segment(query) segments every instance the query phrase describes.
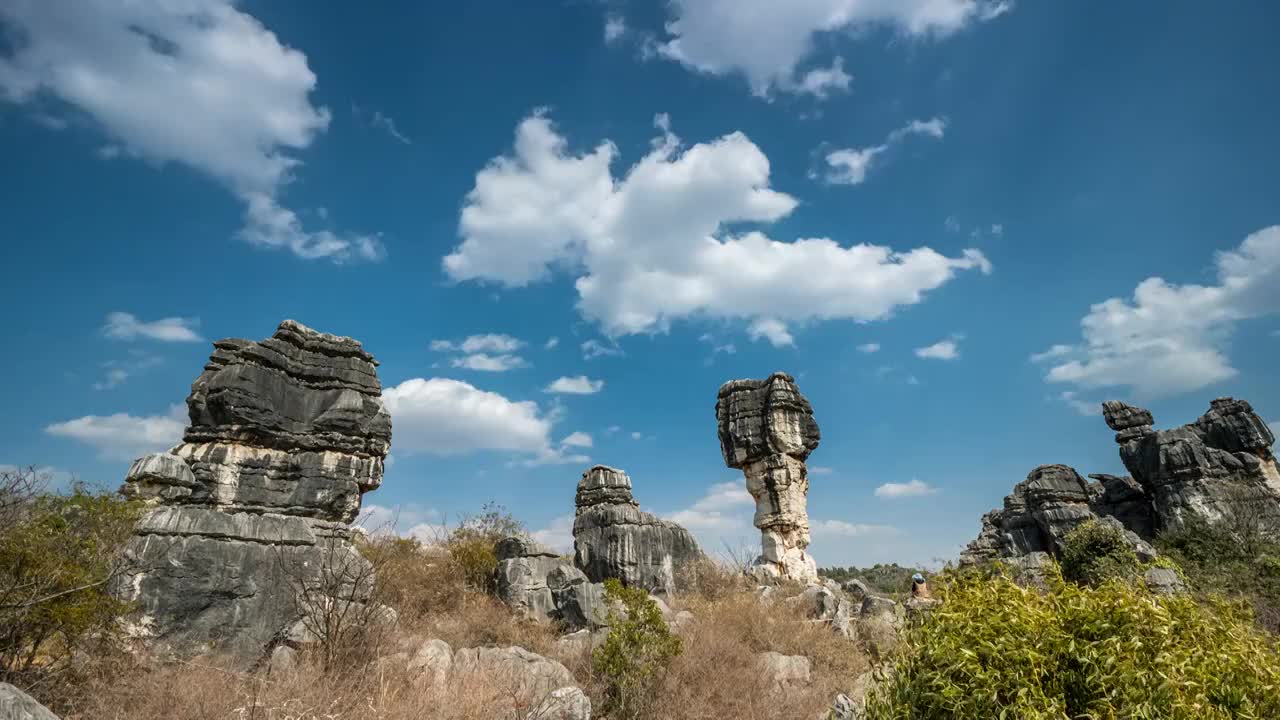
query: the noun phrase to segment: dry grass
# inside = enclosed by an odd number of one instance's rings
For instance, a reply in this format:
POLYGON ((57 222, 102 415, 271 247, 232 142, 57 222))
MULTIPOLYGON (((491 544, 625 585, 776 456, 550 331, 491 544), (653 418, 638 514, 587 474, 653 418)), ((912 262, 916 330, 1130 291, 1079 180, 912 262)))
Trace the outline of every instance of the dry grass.
MULTIPOLYGON (((441 688, 406 670, 404 655, 374 663, 356 661, 326 673, 318 662, 305 662, 297 671, 250 674, 229 671, 211 660, 162 667, 131 660, 102 661, 73 691, 42 699, 66 720, 460 720, 524 718, 538 698, 517 697, 511 679, 498 677, 453 677, 441 688)), ((643 718, 776 720, 816 717, 868 667, 856 644, 839 636, 786 603, 762 603, 736 573, 710 563, 697 569, 697 582, 669 602, 675 610, 689 609, 695 618, 680 629, 684 650, 660 680, 643 718), (813 682, 778 693, 762 675, 757 655, 769 650, 810 658, 813 682)), ((363 548, 376 555, 381 599, 397 609, 399 621, 393 646, 411 654, 426 638, 440 638, 455 648, 517 645, 564 663, 591 698, 598 717, 605 687, 593 675, 590 647, 559 644, 555 628, 516 617, 503 603, 468 586, 463 572, 444 549, 396 541, 363 548)))

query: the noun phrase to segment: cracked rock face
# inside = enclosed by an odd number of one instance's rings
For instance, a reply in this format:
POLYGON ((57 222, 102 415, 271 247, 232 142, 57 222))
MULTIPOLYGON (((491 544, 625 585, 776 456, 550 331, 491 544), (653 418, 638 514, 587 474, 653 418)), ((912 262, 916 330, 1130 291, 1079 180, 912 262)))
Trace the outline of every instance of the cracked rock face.
POLYGON ((744 473, 748 490, 756 502, 754 524, 762 532, 762 552, 755 562, 753 571, 763 579, 780 577, 810 583, 817 581, 816 563, 805 550, 811 540, 806 505, 808 482, 805 459, 819 445, 820 433, 809 402, 799 391, 790 375, 778 372, 763 380, 736 380, 723 384, 718 393, 716 412, 722 454, 727 465, 744 473))
POLYGON ((575 564, 593 583, 616 577, 626 585, 652 591, 668 591, 673 590, 681 567, 698 559, 701 553, 691 534, 678 524, 661 519, 640 509, 632 494, 630 477, 620 470, 598 464, 584 473, 577 489, 574 528, 575 564))
POLYGON ((236 339, 218 340, 202 374, 194 381, 188 403, 190 422, 182 443, 169 452, 149 455, 134 461, 121 492, 156 505, 139 523, 127 549, 137 571, 115 590, 140 606, 136 629, 162 648, 182 656, 211 651, 225 653, 245 663, 255 663, 297 620, 297 604, 290 588, 324 568, 354 577, 367 574, 367 565, 349 542, 350 524, 357 516, 362 494, 379 487, 391 437, 391 420, 383 406, 375 359, 355 340, 318 332, 286 319, 271 338, 258 342, 236 339))
POLYGON ((1090 475, 1096 482, 1087 483, 1071 468, 1060 465, 1040 466, 1005 499, 1003 508, 984 515, 980 534, 962 554, 962 561, 1023 557, 1040 552, 1059 554, 1064 535, 1086 519, 1097 518, 1125 528, 1140 557, 1153 552, 1146 542, 1163 530, 1180 528, 1190 517, 1215 522, 1241 510, 1280 519, 1280 475, 1271 447, 1275 439, 1269 428, 1246 401, 1222 398, 1212 401, 1209 411, 1191 424, 1168 430, 1154 430, 1151 412, 1114 400, 1103 404, 1103 416, 1120 447, 1120 457, 1132 476, 1090 475))

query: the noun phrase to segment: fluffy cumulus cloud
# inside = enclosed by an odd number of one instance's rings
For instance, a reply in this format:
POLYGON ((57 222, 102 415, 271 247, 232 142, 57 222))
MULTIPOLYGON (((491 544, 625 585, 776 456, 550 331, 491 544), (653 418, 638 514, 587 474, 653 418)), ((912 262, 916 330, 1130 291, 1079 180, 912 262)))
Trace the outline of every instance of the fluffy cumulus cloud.
POLYGON ((298 214, 280 204, 279 195, 300 162, 295 155, 329 126, 329 112, 309 101, 317 80, 302 53, 286 46, 255 18, 235 7, 234 0, 86 0, 70 3, 19 0, 0 4, 0 18, 14 30, 9 48, 0 51, 0 99, 31 106, 39 113, 48 95, 91 115, 110 137, 115 156, 122 152, 157 163, 176 162, 208 175, 230 189, 246 206, 242 238, 264 247, 285 248, 304 258, 379 259, 384 250, 376 237, 304 229, 298 214))
POLYGON ((1032 360, 1048 365, 1047 382, 1071 384, 1081 389, 1129 387, 1138 398, 1152 398, 1192 391, 1236 376, 1227 354, 1230 337, 1237 322, 1280 313, 1280 226, 1270 226, 1247 236, 1236 248, 1215 254, 1216 284, 1174 284, 1155 276, 1139 282, 1131 298, 1111 298, 1092 306, 1081 322, 1083 339, 1077 344, 1059 344, 1032 356, 1032 360))
POLYGON ((511 452, 523 456, 528 464, 584 462, 590 458, 565 452, 567 445, 553 443, 550 436, 557 417, 555 412, 544 411, 533 401, 514 401, 498 393, 482 390, 466 382, 444 378, 412 378, 383 391, 383 400, 394 421, 396 453, 423 453, 446 456, 486 450, 511 452))
POLYGON ((47 434, 75 440, 95 448, 104 460, 129 461, 148 453, 166 451, 179 443, 187 422, 185 405, 172 405, 166 415, 136 416, 125 413, 119 413, 103 416, 91 415, 49 425, 44 429, 47 434))
POLYGON ((925 359, 950 360, 954 360, 960 358, 960 353, 958 343, 961 338, 957 336, 953 336, 952 338, 940 341, 928 346, 915 349, 914 353, 917 357, 925 359))
POLYGON ((992 19, 1011 8, 1009 0, 806 0, 802 2, 777 2, 773 0, 672 0, 665 37, 656 44, 656 54, 677 61, 695 71, 715 75, 739 74, 747 79, 753 93, 764 98, 779 92, 819 94, 814 87, 848 89, 849 80, 837 58, 825 76, 813 77, 824 69, 801 70, 812 63, 818 36, 825 33, 851 33, 869 26, 886 26, 908 37, 939 37, 949 35, 974 22, 992 19))
POLYGON ((570 377, 566 376, 558 378, 545 388, 545 392, 565 394, 594 394, 600 392, 604 386, 604 381, 591 379, 584 375, 570 377))
POLYGON ((881 345, 879 343, 872 342, 858 345, 856 349, 860 352, 866 354, 876 353, 881 349, 881 345))
POLYGON ((198 342, 203 340, 196 330, 200 321, 196 318, 169 317, 150 321, 143 321, 134 315, 126 312, 112 312, 107 315, 102 331, 106 337, 119 340, 133 340, 141 338, 166 342, 198 342))
POLYGON ((567 553, 573 553, 574 539, 572 534, 574 519, 574 515, 561 515, 550 521, 547 526, 536 530, 530 533, 534 540, 560 552, 567 553))
POLYGON ((867 523, 856 523, 840 520, 827 519, 811 522, 811 535, 820 538, 824 536, 847 537, 860 537, 894 535, 899 533, 898 529, 890 525, 867 523))
POLYGON ((911 136, 922 136, 941 140, 945 132, 946 122, 943 118, 934 118, 927 121, 914 120, 906 125, 891 132, 886 140, 880 144, 862 148, 843 148, 830 151, 825 158, 828 167, 825 176, 826 181, 833 184, 856 185, 864 182, 873 165, 883 163, 880 159, 892 148, 911 136))
POLYGON ((927 483, 918 479, 913 479, 905 483, 885 483, 877 487, 873 493, 878 497, 888 499, 894 499, 916 497, 934 494, 939 491, 927 483))
POLYGON ((656 119, 661 132, 650 152, 618 178, 610 170, 617 152, 609 141, 581 154, 572 153, 544 113, 535 113, 518 126, 513 154, 497 157, 477 174, 475 188, 468 194, 460 219, 461 244, 442 261, 447 274, 456 281, 483 280, 515 288, 544 280, 559 270, 575 276, 579 311, 611 337, 665 331, 673 320, 701 317, 740 319, 756 328, 756 335, 784 344, 791 324, 827 319, 868 321, 886 318, 897 308, 921 302, 926 294, 966 270, 991 271, 990 262, 973 248, 951 258, 925 246, 902 252, 868 243, 844 246, 830 238, 805 238, 783 243, 755 230, 734 234, 725 229, 736 222, 768 223, 786 217, 797 205, 797 199, 769 187, 770 161, 745 135, 737 132, 686 148, 670 131, 666 116, 656 119))

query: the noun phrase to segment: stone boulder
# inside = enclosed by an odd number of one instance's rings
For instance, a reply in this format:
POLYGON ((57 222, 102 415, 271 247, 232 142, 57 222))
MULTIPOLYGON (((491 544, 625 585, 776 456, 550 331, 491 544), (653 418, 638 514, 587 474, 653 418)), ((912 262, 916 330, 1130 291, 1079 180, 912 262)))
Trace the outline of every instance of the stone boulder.
POLYGON ((512 609, 532 619, 560 623, 568 629, 597 628, 606 625, 608 614, 602 584, 590 582, 585 574, 559 556, 556 552, 525 537, 513 536, 500 541, 496 549, 498 559, 497 578, 497 595, 512 609))
POLYGON ((781 692, 795 686, 807 685, 811 680, 811 664, 808 658, 801 655, 789 656, 773 651, 768 651, 756 655, 764 679, 774 692, 781 692))
POLYGON ((57 716, 33 698, 17 688, 7 683, 0 682, 0 720, 60 720, 57 716))
POLYGON ((356 340, 318 332, 286 319, 271 338, 258 342, 236 339, 218 340, 203 373, 194 382, 187 402, 190 421, 182 443, 169 452, 145 456, 132 464, 121 492, 155 506, 140 521, 124 552, 133 572, 112 588, 121 598, 138 603, 139 613, 131 627, 159 650, 182 656, 211 652, 225 654, 245 665, 262 662, 308 609, 330 597, 360 604, 371 590, 372 570, 350 543, 351 523, 358 515, 362 494, 379 487, 391 437, 391 420, 382 402, 375 360, 356 340), (300 600, 298 588, 310 588, 300 600))
POLYGON ((1185 592, 1187 588, 1180 577, 1174 569, 1159 567, 1151 567, 1145 572, 1144 581, 1148 589, 1154 594, 1167 595, 1185 592))
POLYGON ((810 403, 798 389, 792 376, 777 372, 762 380, 733 380, 722 385, 717 395, 716 414, 721 450, 726 465, 744 472, 747 489, 756 502, 754 525, 761 530, 762 553, 754 562, 753 573, 763 582, 780 578, 809 583, 817 582, 816 562, 805 550, 810 542, 810 529, 806 506, 808 485, 806 459, 819 444, 820 434, 810 403))
POLYGON ((551 692, 535 709, 528 714, 526 720, 591 720, 591 703, 589 698, 579 687, 564 687, 551 692))
POLYGON ((557 689, 574 685, 573 675, 560 663, 517 646, 503 648, 491 647, 458 649, 453 655, 450 671, 451 680, 464 688, 470 684, 479 684, 504 686, 514 701, 527 707, 557 689))
POLYGON ((628 586, 654 591, 669 592, 675 589, 676 579, 683 567, 699 560, 701 553, 692 535, 679 525, 642 511, 633 496, 630 477, 620 470, 598 464, 583 473, 575 498, 576 511, 573 529, 576 565, 593 583, 616 577, 628 586))

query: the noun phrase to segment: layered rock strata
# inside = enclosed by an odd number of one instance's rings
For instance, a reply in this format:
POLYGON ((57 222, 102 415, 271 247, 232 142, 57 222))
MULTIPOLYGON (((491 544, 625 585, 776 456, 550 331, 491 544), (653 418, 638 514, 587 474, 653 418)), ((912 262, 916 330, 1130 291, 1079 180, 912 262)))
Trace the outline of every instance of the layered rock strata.
POLYGON ((633 496, 631 480, 623 471, 598 464, 584 472, 576 491, 576 512, 573 530, 576 565, 593 583, 616 577, 626 585, 651 591, 668 592, 674 589, 682 567, 697 560, 701 554, 695 540, 685 528, 641 510, 633 496))
POLYGON ((778 372, 763 380, 734 380, 722 385, 718 393, 716 412, 722 455, 727 465, 744 473, 748 490, 756 502, 754 524, 762 533, 762 552, 753 565, 753 573, 761 579, 785 578, 810 583, 817 581, 816 563, 806 550, 811 538, 806 503, 808 484, 806 458, 819 445, 820 433, 809 402, 799 391, 790 375, 778 372))
POLYGON ((363 494, 379 486, 391 438, 391 420, 382 403, 376 360, 354 339, 321 333, 286 319, 272 337, 259 342, 236 339, 218 340, 203 373, 194 382, 187 402, 190 421, 182 443, 168 452, 140 457, 130 469, 121 492, 155 505, 140 521, 126 551, 133 572, 115 591, 140 607, 136 629, 160 647, 180 655, 219 651, 249 664, 258 660, 293 629, 305 607, 335 595, 360 600, 371 587, 371 569, 350 543, 350 523, 356 518, 363 494))
POLYGON ((557 623, 568 629, 595 629, 607 625, 608 611, 602 584, 590 582, 586 574, 563 559, 554 551, 524 537, 512 536, 499 541, 496 552, 498 558, 497 579, 497 595, 511 608, 532 619, 557 623))
POLYGON ((1093 474, 1093 483, 1085 482, 1074 469, 1063 465, 1039 466, 1005 498, 1004 507, 983 515, 981 532, 960 557, 965 562, 1032 556, 1037 553, 1059 554, 1065 534, 1085 520, 1096 518, 1124 528, 1140 557, 1154 552, 1147 543, 1160 531, 1181 528, 1188 520, 1229 521, 1244 514, 1271 522, 1280 522, 1280 472, 1271 449, 1275 439, 1270 429, 1246 401, 1223 397, 1212 401, 1209 411, 1193 423, 1169 430, 1154 430, 1150 411, 1113 400, 1103 404, 1103 415, 1120 448, 1120 457, 1132 476, 1093 474))

